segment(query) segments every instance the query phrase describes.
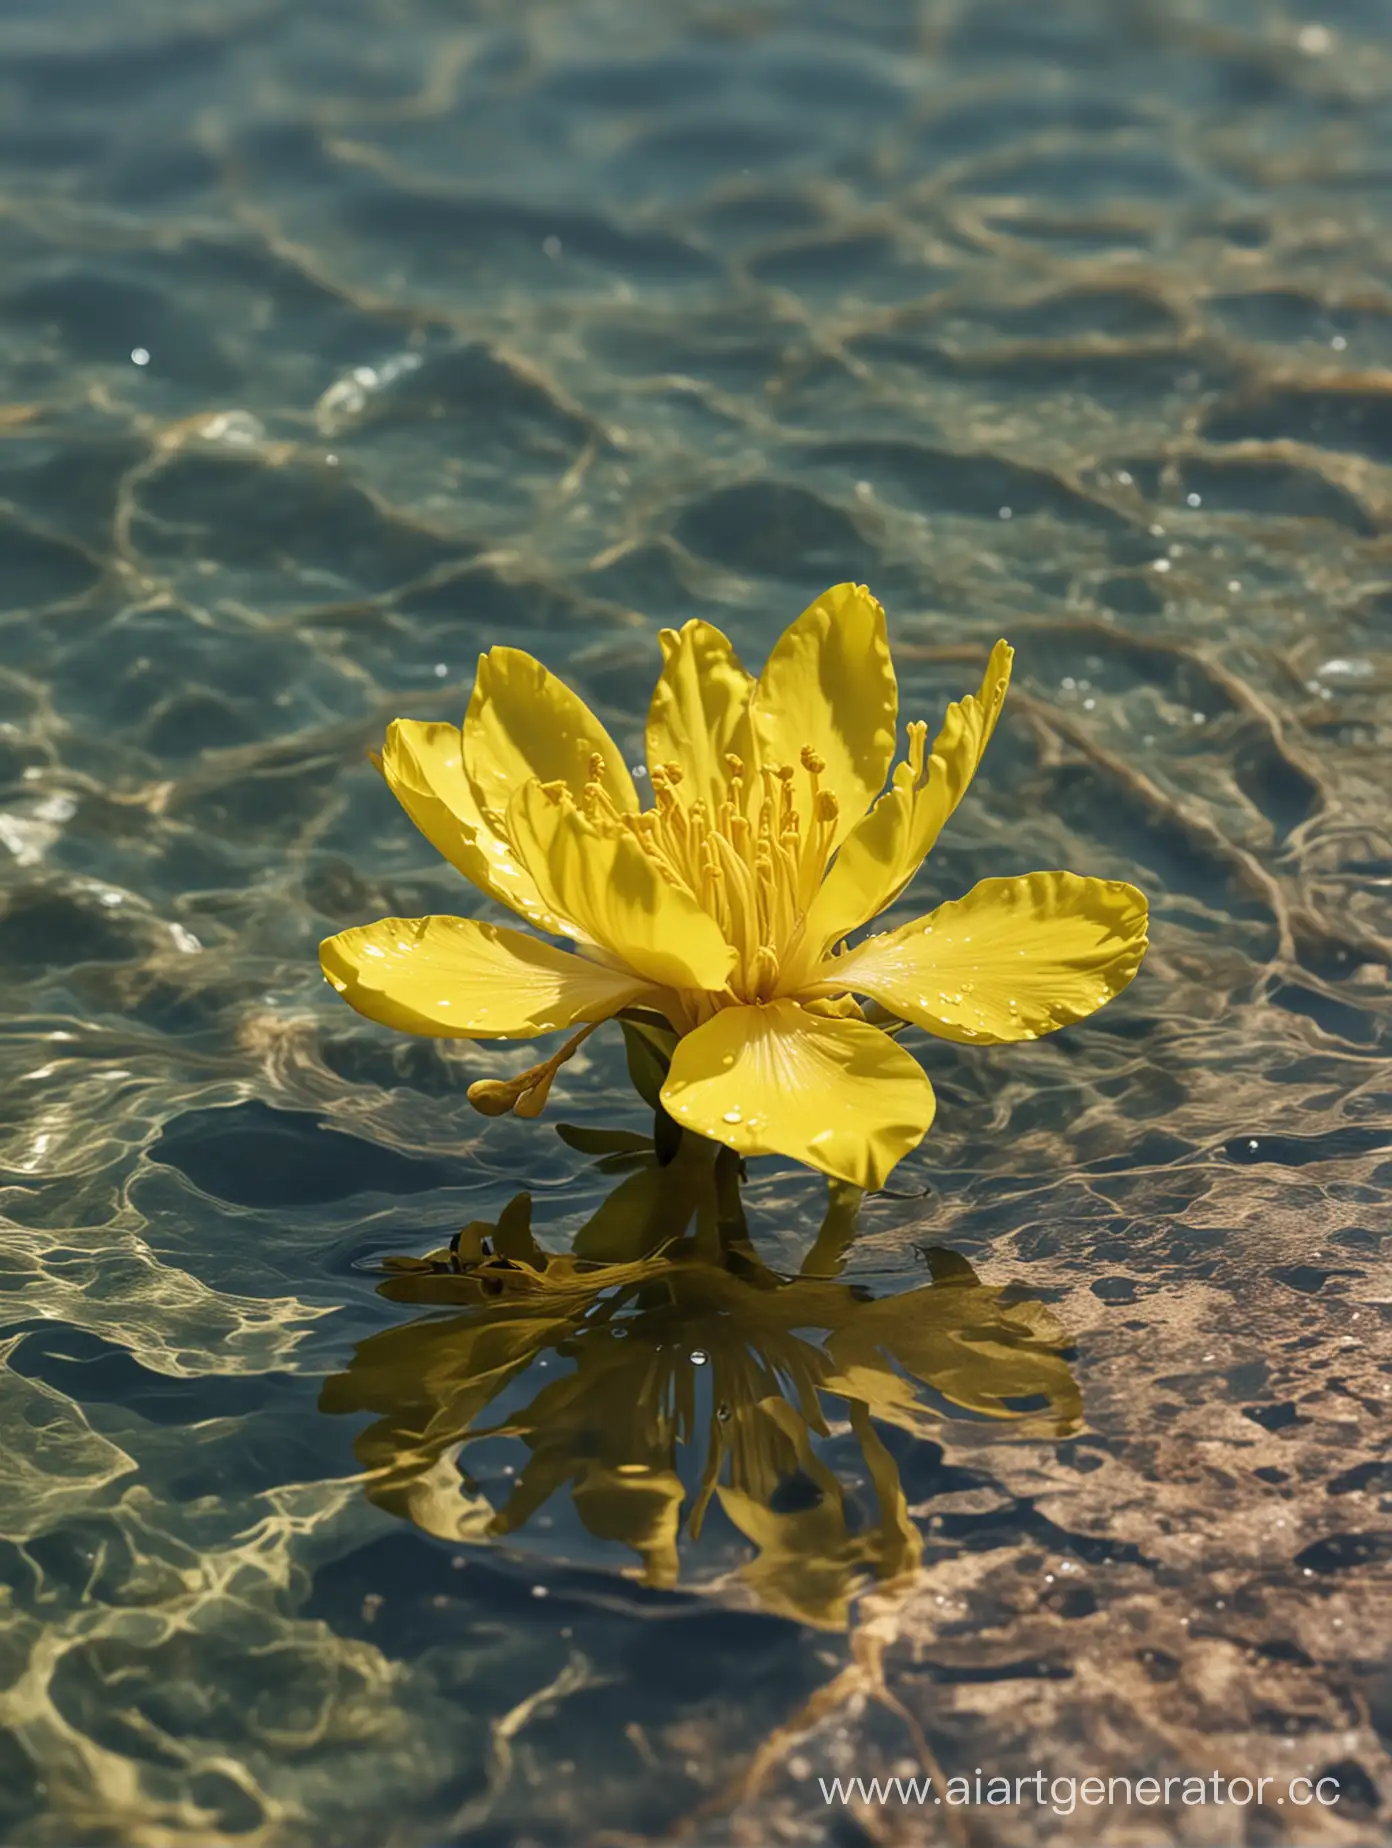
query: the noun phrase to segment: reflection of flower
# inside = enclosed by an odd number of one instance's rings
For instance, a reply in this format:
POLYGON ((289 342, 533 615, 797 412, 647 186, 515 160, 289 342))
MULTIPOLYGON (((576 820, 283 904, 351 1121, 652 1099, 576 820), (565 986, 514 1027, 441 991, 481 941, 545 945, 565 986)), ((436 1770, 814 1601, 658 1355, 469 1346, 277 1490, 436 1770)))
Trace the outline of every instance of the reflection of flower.
MULTIPOLYGON (((694 1544, 713 1501, 756 1551, 740 1575, 764 1606, 818 1625, 841 1626, 859 1580, 894 1578, 916 1565, 921 1547, 884 1428, 929 1438, 953 1412, 1054 1436, 1072 1431, 1080 1414, 1078 1390, 1060 1350, 1064 1338, 1047 1309, 981 1284, 961 1258, 932 1253, 933 1283, 877 1300, 831 1276, 780 1277, 762 1267, 747 1244, 711 1237, 718 1210, 710 1164, 686 1153, 664 1169, 650 1161, 623 1181, 562 1256, 545 1255, 531 1237, 529 1199, 521 1195, 493 1226, 468 1227, 453 1254, 402 1263, 383 1291, 392 1298, 461 1311, 371 1336, 323 1393, 325 1410, 378 1415, 356 1442, 373 1500, 446 1537, 485 1540, 514 1534, 566 1487, 588 1533, 630 1548, 647 1583, 676 1584, 683 1533, 694 1544), (501 1507, 463 1489, 453 1460, 481 1437, 520 1439, 531 1455, 501 1507), (850 1433, 877 1507, 867 1519, 821 1450, 832 1423, 850 1433), (518 1408, 521 1379, 541 1359, 568 1366, 518 1408), (509 1406, 490 1424, 484 1414, 505 1396, 509 1406)), ((843 1201, 841 1237, 821 1238, 810 1262, 834 1257, 852 1232, 843 1201)))
POLYGON ((962 899, 848 950, 839 945, 901 894, 968 787, 996 723, 1008 684, 1012 650, 998 642, 978 693, 952 705, 930 751, 923 723, 909 724, 907 758, 894 769, 898 693, 880 605, 862 586, 829 589, 782 636, 757 683, 743 670, 724 635, 699 619, 662 635, 664 664, 646 725, 652 805, 643 810, 621 752, 582 701, 526 653, 499 647, 483 658, 463 726, 398 720, 390 727, 380 765, 394 792, 429 840, 485 892, 579 953, 483 921, 449 916, 385 920, 329 938, 320 951, 328 979, 360 1013, 406 1032, 519 1039, 581 1025, 557 1056, 507 1082, 486 1080, 471 1093, 483 1109, 536 1114, 557 1068, 594 1024, 634 1005, 664 1017, 679 1038, 661 1098, 676 1123, 745 1154, 783 1153, 860 1186, 878 1186, 932 1123, 934 1094, 916 1060, 863 1014, 852 995, 867 997, 879 1014, 951 1039, 986 1044, 1032 1038, 1090 1014, 1132 979, 1145 949, 1146 902, 1132 886, 1053 871, 983 881, 962 899))

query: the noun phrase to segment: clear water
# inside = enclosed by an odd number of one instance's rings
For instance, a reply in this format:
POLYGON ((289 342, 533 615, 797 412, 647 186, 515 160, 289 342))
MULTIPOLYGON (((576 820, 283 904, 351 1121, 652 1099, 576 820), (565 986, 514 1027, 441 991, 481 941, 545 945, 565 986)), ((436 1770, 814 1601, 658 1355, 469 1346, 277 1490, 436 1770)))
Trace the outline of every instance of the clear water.
MULTIPOLYGON (((819 1774, 1338 1774, 1321 1841, 1386 1840, 1389 1738, 1386 1269, 1378 1269, 1392 1172, 1389 742, 1392 737, 1392 18, 1382 0, 1326 0, 1309 16, 1250 0, 567 0, 69 0, 0 10, 0 955, 4 968, 0 1127, 0 1833, 16 1844, 857 1842, 928 1824, 825 1807, 819 1774), (1092 1024, 1017 1050, 926 1047, 939 1122, 846 1250, 809 1176, 761 1163, 745 1191, 755 1260, 631 1294, 512 1300, 421 1262, 525 1193, 543 1252, 680 1218, 653 1175, 605 1172, 550 1125, 645 1128, 617 1047, 599 1038, 566 1070, 540 1126, 475 1117, 464 1089, 517 1056, 393 1038, 350 1015, 319 980, 317 939, 373 915, 472 908, 364 761, 390 716, 460 714, 480 648, 514 641, 573 678, 635 754, 662 624, 710 616, 755 660, 813 592, 855 576, 888 605, 908 712, 934 719, 1004 632, 1019 648, 1017 689, 979 781, 913 896, 920 909, 989 875, 1054 864, 1137 881, 1153 898, 1153 950, 1135 986, 1092 1024), (727 1426, 744 1434, 737 1487, 689 1520, 727 1426)), ((1070 1821, 1029 1805, 953 1813, 962 1842, 1145 1838, 1298 1839, 1290 1812, 1078 1811, 1070 1821)))

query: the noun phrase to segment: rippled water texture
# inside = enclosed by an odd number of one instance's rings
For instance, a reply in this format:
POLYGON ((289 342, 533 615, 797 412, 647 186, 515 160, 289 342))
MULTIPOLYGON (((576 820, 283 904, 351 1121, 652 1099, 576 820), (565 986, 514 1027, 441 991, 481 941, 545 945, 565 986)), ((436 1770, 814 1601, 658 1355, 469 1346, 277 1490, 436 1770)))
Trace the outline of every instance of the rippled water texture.
POLYGON ((833 1771, 1278 1775, 1335 1768, 1345 1797, 1333 1812, 1077 1811, 1070 1841, 1386 1841, 1390 1747, 1387 1288, 1392 661, 1392 18, 1383 0, 1320 0, 1317 17, 1252 0, 216 0, 28 0, 0 17, 0 955, 4 976, 0 1177, 0 1834, 14 1844, 345 1844, 1061 1840, 1042 1811, 829 1813, 814 1780, 833 1771), (572 677, 636 756, 661 625, 707 615, 756 660, 814 592, 842 578, 867 580, 888 607, 908 712, 934 719, 1003 632, 1018 646, 1017 686, 983 771, 911 902, 1042 864, 1135 880, 1153 897, 1153 949, 1138 981, 1094 1022, 1018 1049, 927 1046, 939 1122, 849 1245, 810 1177, 759 1163, 745 1193, 756 1260, 606 1297, 564 1253, 575 1233, 610 1257, 673 1209, 643 1155, 569 1148, 552 1123, 647 1128, 606 1038, 565 1069, 542 1124, 475 1117, 464 1088, 528 1055, 397 1039, 351 1016, 319 979, 317 939, 374 915, 472 907, 364 761, 390 716, 460 715, 480 647, 514 641, 572 677), (445 1248, 465 1224, 498 1273, 469 1282, 445 1248), (542 1278, 524 1301, 500 1249, 542 1278))

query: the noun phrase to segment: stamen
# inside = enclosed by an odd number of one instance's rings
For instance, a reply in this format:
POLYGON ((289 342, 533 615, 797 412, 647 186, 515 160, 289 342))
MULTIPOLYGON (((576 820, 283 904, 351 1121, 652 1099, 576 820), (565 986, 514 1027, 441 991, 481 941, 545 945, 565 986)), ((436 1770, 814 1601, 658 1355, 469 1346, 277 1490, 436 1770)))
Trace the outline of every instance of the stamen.
POLYGON ((800 760, 803 767, 814 777, 820 776, 826 769, 825 760, 808 744, 801 749, 800 760))
POLYGON ((761 843, 755 858, 755 888, 757 904, 757 928, 759 939, 764 942, 781 941, 783 934, 781 926, 784 907, 780 904, 781 886, 778 863, 771 844, 761 843))
POLYGON ((549 1059, 506 1080, 485 1079, 477 1081, 469 1087, 466 1095, 471 1105, 483 1115, 498 1116, 511 1112, 523 1117, 537 1117, 544 1107, 554 1078, 561 1065, 569 1060, 599 1023, 590 1023, 574 1035, 549 1059))
POLYGON ((607 820, 615 822, 625 820, 626 816, 618 810, 607 790, 598 781, 590 781, 585 785, 584 796, 584 806, 586 815, 592 819, 602 816, 607 820))
POLYGON ((794 772, 791 767, 785 766, 778 773, 782 784, 779 808, 779 831, 786 829, 795 813, 792 786, 794 772))
POLYGON ((922 780, 926 757, 927 732, 928 728, 925 721, 911 721, 907 727, 908 746, 906 755, 911 782, 916 785, 922 780))
POLYGON ((751 999, 764 1000, 771 999, 776 989, 780 970, 777 954, 769 944, 761 944, 751 961, 747 981, 751 999))
POLYGON ((600 781, 605 776, 606 764, 602 754, 596 752, 591 754, 588 765, 588 775, 590 780, 596 782, 600 781))
POLYGON ((667 761, 660 766, 667 779, 673 787, 679 786, 683 780, 684 773, 681 765, 673 761, 667 761))
POLYGON ((757 892, 751 869, 725 835, 715 835, 714 840, 724 878, 724 892, 731 920, 731 942, 747 965, 758 943, 757 916, 757 892))

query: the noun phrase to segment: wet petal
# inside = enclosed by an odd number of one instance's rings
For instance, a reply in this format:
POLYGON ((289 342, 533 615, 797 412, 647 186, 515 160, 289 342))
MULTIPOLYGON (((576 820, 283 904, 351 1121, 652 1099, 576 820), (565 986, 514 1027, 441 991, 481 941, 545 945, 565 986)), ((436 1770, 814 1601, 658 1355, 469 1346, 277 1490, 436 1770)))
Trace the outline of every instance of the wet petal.
POLYGON ((476 683, 463 726, 464 770, 484 816, 500 825, 513 795, 527 781, 562 782, 579 800, 590 777, 590 762, 596 754, 604 760, 600 782, 618 810, 632 812, 638 807, 632 780, 618 747, 583 700, 532 656, 514 648, 496 647, 480 659, 476 683))
POLYGON ((967 1042, 998 1043, 1032 1039, 1086 1017, 1127 986, 1135 974, 1147 947, 1147 901, 1127 883, 1086 878, 1066 871, 1042 871, 1011 879, 984 879, 965 896, 893 932, 869 938, 857 948, 822 965, 827 986, 870 996, 895 1014, 941 1037, 967 1042))
POLYGON ((600 828, 571 806, 552 801, 535 781, 520 790, 508 809, 508 833, 547 903, 574 922, 594 943, 652 983, 668 987, 722 990, 736 957, 714 919, 684 890, 670 885, 634 836, 622 827, 600 828))
POLYGON ((911 880, 969 786, 996 725, 1009 684, 1013 650, 1002 640, 994 648, 978 692, 950 705, 928 758, 925 777, 916 786, 906 764, 898 765, 892 786, 848 835, 809 910, 806 937, 815 952, 825 948, 884 910, 911 880))
POLYGON ((388 728, 380 765, 389 786, 414 823, 437 850, 480 889, 550 934, 572 935, 566 924, 543 905, 539 892, 505 840, 483 818, 463 769, 461 731, 449 723, 396 720, 388 728))
POLYGON ((648 984, 628 971, 615 971, 520 932, 466 917, 430 916, 416 919, 389 918, 330 937, 320 945, 320 961, 328 981, 356 1011, 384 1025, 413 1034, 471 1038, 529 1038, 579 1022, 604 1020, 647 990, 648 984))
POLYGON ((679 1124, 748 1155, 780 1153, 863 1188, 880 1187, 898 1160, 918 1144, 933 1120, 935 1101, 929 1081, 915 1060, 884 1033, 862 1022, 812 1016, 790 1000, 759 1006, 725 1008, 679 1041, 662 1095, 666 1109, 679 1124))
POLYGON ((705 799, 715 813, 724 799, 729 779, 726 754, 740 755, 752 772, 748 706, 754 683, 720 629, 695 618, 678 630, 665 629, 659 634, 665 662, 652 699, 647 723, 646 746, 650 770, 672 761, 680 766, 689 786, 682 789, 683 802, 705 799))
MULTIPOLYGON (((865 587, 844 583, 825 592, 787 630, 776 645, 753 694, 751 716, 764 764, 798 766, 803 748, 810 745, 826 763, 820 784, 836 797, 840 810, 835 839, 846 835, 884 785, 894 753, 898 689, 889 650, 883 609, 865 587)), ((793 787, 800 801, 805 801, 806 779, 800 771, 793 787)))

